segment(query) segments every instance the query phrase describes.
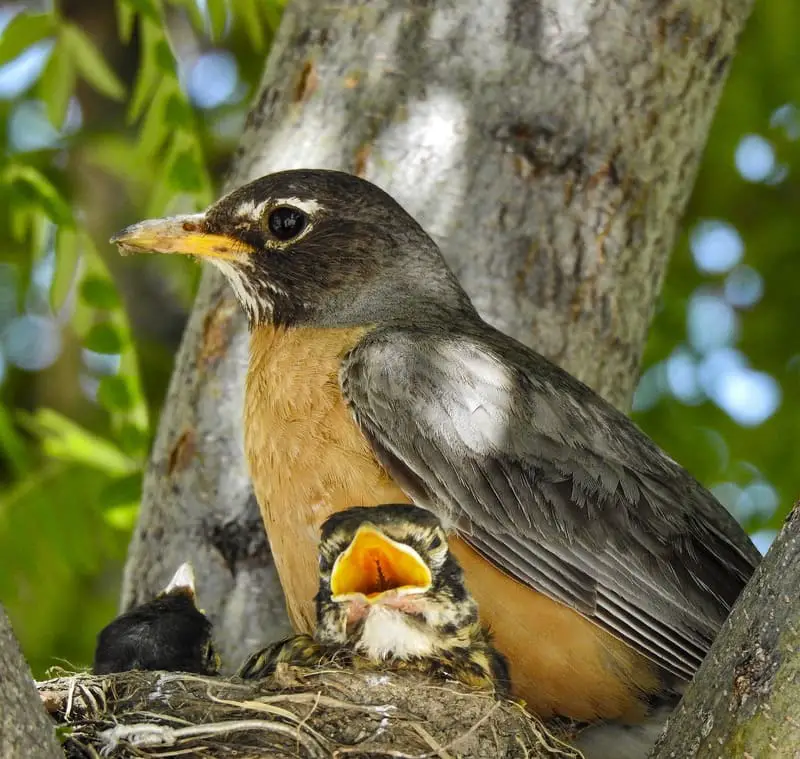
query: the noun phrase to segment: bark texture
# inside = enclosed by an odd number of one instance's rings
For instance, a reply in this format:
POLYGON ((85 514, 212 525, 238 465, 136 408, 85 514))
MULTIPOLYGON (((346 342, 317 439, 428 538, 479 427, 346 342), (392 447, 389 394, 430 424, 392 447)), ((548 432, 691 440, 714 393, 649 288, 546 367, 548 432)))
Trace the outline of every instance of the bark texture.
POLYGON ((742 595, 678 708, 672 716, 667 730, 660 740, 653 759, 716 759, 720 757, 787 759, 800 759, 800 597, 797 590, 800 586, 800 504, 797 504, 770 550, 742 595))
POLYGON ((35 687, 31 672, 23 657, 4 609, 0 604, 0 756, 4 759, 63 759, 63 755, 55 736, 55 727, 45 711, 35 687))
MULTIPOLYGON (((628 406, 654 302, 738 34, 750 9, 751 0, 575 0, 496 0, 344 0, 336 3, 296 0, 288 5, 227 186, 232 187, 270 171, 296 167, 341 168, 370 178, 397 198, 441 244, 444 254, 486 318, 579 376, 620 407, 628 406)), ((286 631, 283 604, 243 462, 241 412, 247 343, 244 321, 220 277, 207 270, 185 335, 146 478, 143 506, 127 564, 122 604, 125 608, 152 595, 184 559, 197 564, 200 602, 212 617, 229 668, 260 643, 286 631)))

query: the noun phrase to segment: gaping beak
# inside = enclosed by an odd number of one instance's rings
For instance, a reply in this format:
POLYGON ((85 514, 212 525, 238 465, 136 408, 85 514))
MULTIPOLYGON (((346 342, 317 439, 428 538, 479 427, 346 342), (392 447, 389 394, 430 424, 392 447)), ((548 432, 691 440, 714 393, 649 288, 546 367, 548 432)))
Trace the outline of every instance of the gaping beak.
POLYGON ((391 539, 370 525, 362 525, 347 549, 338 556, 334 564, 331 579, 332 601, 339 602, 361 597, 372 603, 378 600, 389 591, 404 595, 424 593, 431 587, 432 577, 430 569, 417 552, 413 548, 391 539))
POLYGON ((184 562, 177 570, 167 585, 162 592, 162 596, 177 591, 188 593, 194 601, 196 597, 195 577, 192 565, 188 562, 184 562))
POLYGON ((231 261, 242 261, 252 250, 248 245, 234 238, 218 234, 207 234, 205 215, 201 213, 143 221, 127 227, 112 237, 110 242, 117 245, 122 255, 147 252, 187 254, 205 258, 213 258, 231 261))

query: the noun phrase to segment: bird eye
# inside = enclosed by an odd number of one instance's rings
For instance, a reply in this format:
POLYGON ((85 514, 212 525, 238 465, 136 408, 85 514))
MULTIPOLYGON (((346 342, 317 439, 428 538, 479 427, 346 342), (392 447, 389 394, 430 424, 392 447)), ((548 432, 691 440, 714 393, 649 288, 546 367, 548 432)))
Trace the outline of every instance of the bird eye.
POLYGON ((441 547, 443 542, 440 536, 436 535, 430 542, 430 549, 435 550, 441 547))
POLYGON ((288 241, 300 234, 307 224, 307 217, 303 212, 288 206, 283 206, 274 209, 269 215, 268 220, 268 226, 270 231, 274 237, 281 241, 288 241))

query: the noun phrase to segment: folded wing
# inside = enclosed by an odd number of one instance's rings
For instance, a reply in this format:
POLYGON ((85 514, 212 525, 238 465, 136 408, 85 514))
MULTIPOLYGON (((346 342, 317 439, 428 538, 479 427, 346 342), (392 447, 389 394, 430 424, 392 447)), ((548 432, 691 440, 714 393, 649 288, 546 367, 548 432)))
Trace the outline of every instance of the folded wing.
POLYGON ((349 354, 341 373, 341 386, 357 421, 384 466, 418 504, 448 515, 464 540, 507 574, 590 618, 675 675, 688 679, 694 674, 731 607, 759 560, 759 553, 726 510, 680 466, 658 449, 634 424, 583 384, 514 340, 485 326, 453 335, 426 328, 382 328, 370 334, 349 354))

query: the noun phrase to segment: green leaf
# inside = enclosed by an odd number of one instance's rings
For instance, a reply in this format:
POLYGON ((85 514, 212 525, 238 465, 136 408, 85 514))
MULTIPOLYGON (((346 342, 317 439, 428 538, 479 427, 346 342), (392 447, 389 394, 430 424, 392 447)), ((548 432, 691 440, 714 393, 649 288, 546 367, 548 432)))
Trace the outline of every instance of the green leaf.
POLYGON ((36 213, 35 209, 28 205, 24 206, 15 202, 9 210, 10 216, 10 220, 9 231, 14 241, 18 243, 25 242, 29 231, 33 224, 33 219, 36 213))
POLYGON ((125 87, 115 73, 108 65, 104 58, 87 34, 78 27, 72 24, 64 24, 61 31, 63 41, 83 79, 98 92, 113 100, 122 100, 125 96, 125 87))
POLYGON ((268 26, 273 32, 277 30, 281 21, 285 6, 285 0, 270 0, 262 6, 262 10, 265 14, 268 26))
POLYGON ((153 94, 145 117, 141 126, 137 148, 140 155, 149 156, 154 156, 163 146, 169 140, 170 134, 164 114, 168 97, 173 87, 173 83, 169 79, 164 78, 153 94))
POLYGON ((101 168, 113 177, 118 178, 128 185, 132 193, 138 192, 139 188, 145 189, 152 184, 155 167, 151 161, 144 160, 137 150, 134 135, 100 133, 92 136, 84 135, 82 146, 82 155, 89 165, 101 168))
POLYGON ((204 183, 203 170, 193 153, 188 149, 177 154, 169 167, 168 178, 169 185, 178 192, 195 193, 201 191, 204 183))
POLYGON ((130 411, 135 403, 126 380, 123 376, 117 375, 104 377, 100 383, 98 391, 98 399, 103 406, 110 411, 130 411))
POLYGON ((127 423, 122 425, 117 434, 119 442, 120 448, 133 457, 138 457, 147 453, 148 441, 148 437, 146 431, 131 423, 127 423))
POLYGON ((217 41, 221 40, 224 35, 227 21, 227 9, 225 0, 207 0, 207 10, 210 23, 210 29, 212 40, 217 41))
POLYGON ((158 24, 162 23, 162 18, 160 8, 160 0, 123 0, 133 11, 158 24))
POLYGON ((62 127, 68 110, 69 102, 74 90, 76 81, 76 74, 74 64, 70 56, 66 52, 64 45, 60 39, 53 48, 51 55, 39 81, 38 90, 40 97, 44 101, 48 117, 52 124, 58 129, 62 127))
POLYGON ((192 111, 182 94, 173 93, 167 101, 164 115, 164 119, 167 125, 176 128, 190 129, 193 125, 192 111))
POLYGON ((31 474, 0 490, 0 554, 3 558, 3 570, 0 574, 0 597, 9 614, 18 623, 15 627, 25 641, 26 657, 30 659, 37 677, 41 677, 56 655, 80 665, 91 662, 96 632, 116 614, 114 581, 107 590, 98 580, 118 571, 125 559, 126 535, 105 523, 100 496, 110 477, 97 469, 45 459, 31 474))
POLYGON ((106 322, 93 325, 85 339, 85 345, 88 349, 97 353, 106 354, 120 354, 124 344, 116 328, 111 324, 106 322))
POLYGON ((105 508, 121 506, 126 506, 130 504, 138 504, 141 498, 142 490, 142 472, 138 469, 136 472, 111 480, 102 493, 102 502, 105 508))
POLYGON ((96 435, 52 409, 41 409, 30 417, 21 414, 19 419, 41 439, 44 453, 48 456, 62 461, 85 465, 116 476, 122 476, 138 470, 140 466, 111 442, 96 435))
POLYGON ((158 69, 162 72, 174 77, 176 73, 176 61, 169 44, 166 39, 162 38, 156 44, 154 51, 155 62, 158 69))
POLYGON ((110 526, 128 533, 135 527, 136 522, 139 512, 139 502, 138 502, 107 508, 103 515, 104 519, 110 526))
POLYGON ((98 309, 110 310, 118 308, 121 303, 117 292, 112 282, 95 275, 84 278, 80 288, 80 295, 86 304, 98 309))
POLYGON ((56 252, 56 265, 54 279, 51 289, 50 296, 51 305, 56 312, 60 310, 74 290, 78 278, 80 261, 80 253, 77 234, 74 228, 70 226, 60 226, 57 231, 55 248, 56 252))
POLYGON ((30 467, 30 463, 24 440, 14 426, 11 416, 5 406, 0 405, 0 454, 11 466, 12 472, 18 477, 25 473, 30 467))
POLYGON ((56 29, 56 21, 52 13, 33 13, 23 12, 16 15, 8 24, 0 38, 0 66, 14 59, 32 45, 54 33, 56 29))
POLYGON ((130 123, 139 119, 148 105, 151 95, 161 83, 163 78, 156 64, 155 46, 163 34, 160 28, 153 23, 143 22, 141 26, 141 35, 142 59, 131 99, 128 117, 130 123))
POLYGON ((56 225, 73 225, 73 219, 70 206, 46 177, 31 165, 13 164, 6 171, 7 182, 19 185, 26 190, 28 195, 37 202, 41 209, 56 225))
MULTIPOLYGON (((115 438, 124 451, 138 460, 144 456, 149 440, 149 421, 147 404, 142 391, 137 358, 134 344, 130 337, 130 330, 125 309, 120 308, 107 311, 108 321, 117 331, 123 346, 118 374, 114 377, 107 377, 102 380, 98 391, 98 400, 110 412, 115 438), (135 430, 136 444, 132 445, 127 432, 128 428, 135 430)), ((82 230, 81 239, 86 265, 86 278, 95 277, 112 283, 111 278, 105 263, 94 244, 89 234, 82 230)))
POLYGON ((75 730, 74 726, 68 725, 55 725, 55 733, 56 737, 60 744, 62 744, 67 740, 74 734, 75 730))
POLYGON ((255 50, 260 52, 264 50, 265 44, 264 23, 260 15, 258 3, 264 0, 236 0, 236 8, 240 17, 245 30, 249 37, 255 50))
POLYGON ((120 41, 124 44, 128 44, 132 37, 136 15, 136 11, 132 4, 127 0, 117 0, 116 5, 117 14, 118 34, 120 41))

